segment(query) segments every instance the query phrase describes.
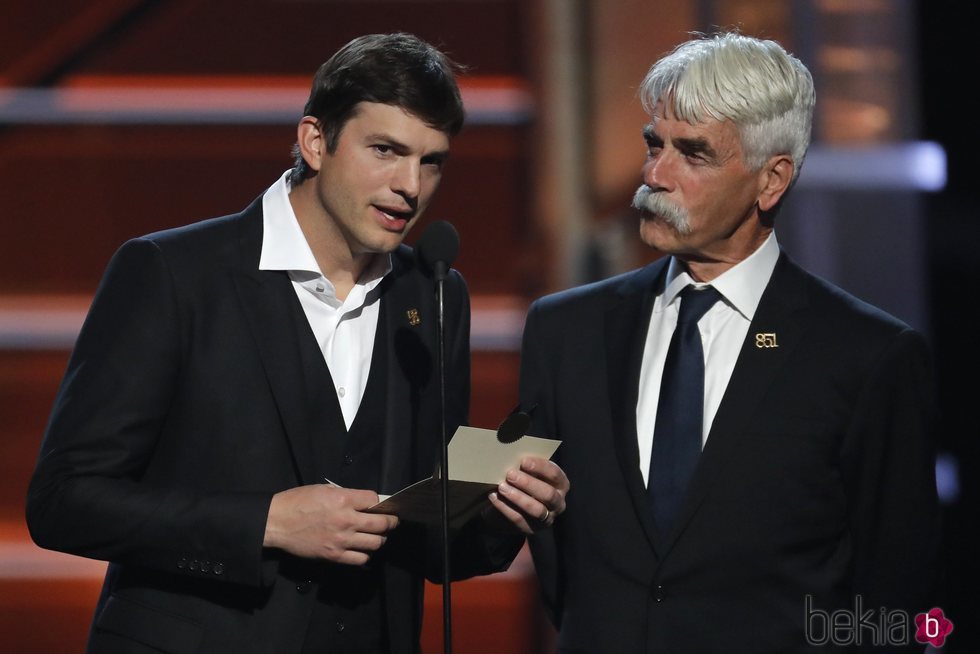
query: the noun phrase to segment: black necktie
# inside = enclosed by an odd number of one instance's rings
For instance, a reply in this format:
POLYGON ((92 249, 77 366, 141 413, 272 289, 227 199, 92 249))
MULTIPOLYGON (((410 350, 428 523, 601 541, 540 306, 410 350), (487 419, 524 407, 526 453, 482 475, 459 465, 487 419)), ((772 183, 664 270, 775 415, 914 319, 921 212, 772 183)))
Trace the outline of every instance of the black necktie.
POLYGON ((705 287, 701 290, 689 285, 681 293, 678 321, 670 342, 665 362, 657 411, 648 481, 648 488, 654 520, 660 533, 666 537, 677 514, 701 452, 703 424, 704 372, 704 358, 701 339, 697 324, 700 319, 721 296, 712 286, 705 287))

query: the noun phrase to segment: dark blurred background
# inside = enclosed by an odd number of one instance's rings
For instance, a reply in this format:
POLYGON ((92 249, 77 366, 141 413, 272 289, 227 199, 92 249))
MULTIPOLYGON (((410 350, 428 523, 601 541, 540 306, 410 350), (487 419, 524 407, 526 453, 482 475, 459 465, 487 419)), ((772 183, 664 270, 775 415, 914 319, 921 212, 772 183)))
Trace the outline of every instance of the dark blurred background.
POLYGON ((978 60, 971 24, 953 2, 920 2, 918 12, 917 30, 921 55, 921 92, 917 98, 923 109, 922 137, 942 143, 948 160, 948 183, 943 191, 926 195, 929 292, 943 421, 939 439, 959 468, 959 496, 946 507, 945 535, 948 577, 947 592, 956 631, 945 650, 957 652, 980 652, 980 594, 976 585, 980 579, 980 539, 975 524, 980 515, 980 490, 977 473, 980 469, 980 437, 975 403, 978 395, 977 371, 980 367, 980 347, 977 335, 978 318, 977 287, 980 277, 980 186, 977 179, 977 154, 980 149, 980 123, 969 117, 980 115, 977 96, 961 76, 962 65, 978 60))
MULTIPOLYGON (((462 83, 469 124, 456 140, 441 190, 414 237, 430 219, 450 219, 461 233, 460 268, 473 294, 474 391, 472 425, 494 428, 516 402, 517 348, 526 304, 540 294, 632 268, 655 257, 638 243, 636 215, 628 208, 643 159, 642 113, 634 91, 650 63, 692 32, 733 25, 746 33, 779 40, 808 64, 817 82, 818 104, 812 152, 776 226, 780 242, 798 261, 927 333, 936 350, 943 418, 938 430, 947 583, 942 607, 956 625, 944 652, 979 652, 976 551, 978 440, 972 408, 978 364, 972 288, 980 278, 973 161, 978 145, 974 92, 964 80, 974 59, 970 20, 953 3, 874 0, 332 0, 61 0, 55 3, 8 2, 0 7, 0 651, 22 654, 80 651, 105 565, 34 548, 23 524, 24 493, 45 422, 80 322, 111 253, 128 237, 242 209, 288 168, 295 129, 315 69, 336 49, 358 34, 403 30, 433 41, 470 68, 462 83)), ((507 573, 454 585, 455 647, 470 654, 546 652, 553 636, 538 607, 532 566, 525 552, 507 573)), ((424 646, 431 653, 441 649, 441 591, 428 588, 424 646)))

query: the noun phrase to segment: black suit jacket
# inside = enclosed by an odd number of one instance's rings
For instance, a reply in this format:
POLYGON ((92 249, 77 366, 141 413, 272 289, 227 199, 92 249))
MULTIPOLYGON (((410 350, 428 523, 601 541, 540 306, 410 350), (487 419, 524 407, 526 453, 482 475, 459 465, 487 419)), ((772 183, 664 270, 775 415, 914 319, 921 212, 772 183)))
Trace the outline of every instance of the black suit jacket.
MULTIPOLYGON (((640 365, 654 294, 663 284, 668 258, 635 272, 538 300, 529 310, 522 351, 521 398, 524 408, 533 407, 534 433, 563 440, 557 456, 572 484, 567 511, 531 544, 544 595, 559 631, 560 652, 619 653, 785 653, 823 650, 806 644, 825 640, 827 625, 819 611, 852 610, 858 594, 865 608, 913 611, 928 609, 935 578, 938 515, 930 434, 935 421, 930 358, 923 338, 901 322, 814 277, 781 255, 749 330, 680 515, 670 533, 656 532, 639 468, 635 414, 640 365)), ((848 634, 841 630, 834 638, 841 644, 848 634)))
MULTIPOLYGON (((299 652, 316 593, 309 583, 308 563, 261 546, 272 494, 301 484, 322 483, 314 467, 314 442, 332 435, 313 431, 327 402, 337 402, 332 389, 322 389, 323 374, 301 356, 301 339, 313 337, 286 272, 258 270, 262 236, 261 197, 244 212, 129 241, 114 255, 81 331, 56 401, 29 490, 27 517, 32 536, 40 546, 111 562, 88 644, 90 652, 205 652, 212 653, 299 652)), ((387 341, 384 431, 379 493, 391 493, 434 472, 440 441, 439 380, 435 365, 437 318, 432 282, 417 270, 409 249, 403 246, 393 255, 393 271, 385 278, 380 315, 387 341), (413 325, 408 310, 415 310, 421 324, 413 325)), ((439 533, 405 524, 397 529, 373 563, 384 568, 384 605, 391 652, 417 652, 421 621, 423 574, 435 579, 441 574, 439 533)), ((445 283, 447 433, 466 421, 469 396, 469 303, 464 281, 454 270, 445 283)), ((505 568, 519 548, 521 540, 487 537, 477 520, 456 536, 452 572, 458 578, 505 568)))

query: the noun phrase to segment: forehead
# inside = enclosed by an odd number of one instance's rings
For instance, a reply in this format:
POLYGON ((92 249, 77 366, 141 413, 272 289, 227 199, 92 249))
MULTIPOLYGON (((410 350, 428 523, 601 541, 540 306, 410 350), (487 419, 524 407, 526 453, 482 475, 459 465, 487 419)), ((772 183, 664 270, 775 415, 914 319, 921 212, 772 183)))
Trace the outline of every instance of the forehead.
POLYGON ((729 120, 719 120, 710 118, 701 122, 693 123, 677 118, 671 106, 662 100, 657 102, 651 114, 650 127, 655 135, 665 141, 677 139, 696 139, 705 141, 718 149, 724 146, 733 147, 740 150, 741 144, 737 127, 729 120))
POLYGON ((344 132, 349 132, 354 136, 358 135, 368 138, 383 137, 424 149, 441 150, 449 149, 449 137, 447 133, 429 125, 422 119, 399 106, 372 102, 359 102, 344 128, 344 132))

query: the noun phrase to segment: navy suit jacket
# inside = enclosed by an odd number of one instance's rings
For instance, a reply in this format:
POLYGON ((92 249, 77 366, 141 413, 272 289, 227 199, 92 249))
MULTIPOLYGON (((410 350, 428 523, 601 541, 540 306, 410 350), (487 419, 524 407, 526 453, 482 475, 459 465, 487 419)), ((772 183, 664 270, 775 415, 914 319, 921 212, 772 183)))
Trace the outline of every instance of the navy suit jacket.
MULTIPOLYGON (((930 433, 936 423, 930 356, 922 336, 895 319, 803 271, 783 254, 763 295, 712 427, 684 504, 670 534, 656 532, 639 467, 635 414, 640 366, 655 290, 662 287, 668 257, 632 273, 539 299, 529 310, 522 350, 521 403, 533 412, 533 433, 563 440, 556 457, 572 482, 566 510, 551 530, 532 539, 531 546, 547 604, 559 631, 559 651, 571 653, 791 653, 833 649, 821 611, 852 610, 858 595, 865 608, 913 611, 928 609, 935 582, 938 514, 930 433)), ((847 639, 845 630, 834 636, 839 644, 847 639)))
MULTIPOLYGON (((81 331, 51 415, 29 491, 27 517, 33 538, 44 547, 110 562, 88 647, 94 652, 203 652, 214 653, 300 652, 317 592, 307 584, 307 562, 261 546, 272 494, 298 485, 320 483, 314 463, 316 443, 332 434, 315 432, 327 403, 337 401, 332 388, 323 388, 322 362, 302 358, 300 340, 313 338, 286 272, 258 270, 262 236, 261 197, 240 213, 128 241, 113 257, 81 331)), ((434 472, 440 444, 440 393, 436 362, 437 314, 433 282, 418 270, 409 248, 403 246, 393 254, 393 271, 384 279, 380 317, 386 338, 385 410, 379 493, 389 494, 434 472)), ((384 569, 384 607, 391 652, 417 652, 421 625, 423 574, 436 580, 441 574, 439 531, 402 524, 373 560, 384 569)), ((454 270, 445 282, 447 433, 466 422, 469 397, 469 300, 463 279, 454 270)), ((453 576, 457 578, 504 569, 521 546, 521 539, 488 536, 476 520, 453 541, 453 576)))

